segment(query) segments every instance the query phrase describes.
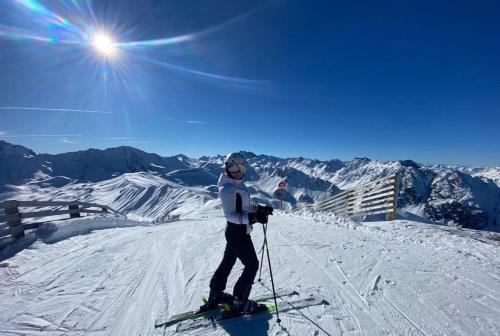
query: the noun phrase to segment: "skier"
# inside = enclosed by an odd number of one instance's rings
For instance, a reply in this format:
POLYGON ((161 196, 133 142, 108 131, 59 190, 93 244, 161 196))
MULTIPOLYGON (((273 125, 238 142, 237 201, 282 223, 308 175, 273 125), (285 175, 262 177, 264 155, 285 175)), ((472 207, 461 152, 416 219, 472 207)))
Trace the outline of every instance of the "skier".
POLYGON ((265 305, 260 304, 248 299, 258 269, 259 263, 250 235, 253 224, 257 222, 264 224, 268 222, 268 215, 272 213, 272 207, 252 204, 250 200, 250 194, 243 180, 247 167, 247 163, 243 155, 239 153, 231 153, 226 156, 224 164, 225 171, 221 175, 218 182, 219 194, 227 224, 225 232, 226 244, 222 261, 215 272, 210 283, 210 292, 207 304, 201 307, 200 310, 205 310, 217 308, 219 304, 228 304, 234 312, 243 314, 259 312, 266 309, 265 305), (234 286, 233 295, 224 292, 228 277, 237 259, 243 263, 244 270, 234 286))

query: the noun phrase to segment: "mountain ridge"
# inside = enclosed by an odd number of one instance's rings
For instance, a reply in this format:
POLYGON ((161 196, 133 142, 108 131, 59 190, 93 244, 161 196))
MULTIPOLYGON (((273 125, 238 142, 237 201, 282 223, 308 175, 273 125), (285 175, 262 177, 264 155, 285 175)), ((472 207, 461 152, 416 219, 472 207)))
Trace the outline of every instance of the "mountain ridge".
MULTIPOLYGON (((447 165, 422 165, 412 160, 382 161, 358 158, 348 161, 333 159, 324 161, 304 158, 282 158, 249 152, 242 152, 248 158, 249 166, 246 176, 247 183, 255 200, 279 206, 276 196, 276 186, 279 181, 286 180, 288 186, 284 199, 286 208, 299 208, 326 198, 339 192, 380 178, 396 172, 400 172, 399 208, 436 223, 480 229, 498 230, 500 219, 500 189, 499 185, 500 167, 466 167, 447 165)), ((86 189, 100 188, 101 184, 126 174, 135 174, 137 179, 160 179, 158 185, 171 183, 190 191, 189 197, 207 200, 217 198, 214 187, 222 170, 223 156, 203 156, 198 159, 190 158, 182 154, 169 157, 164 157, 128 146, 124 146, 102 150, 97 149, 57 154, 38 154, 25 147, 0 141, 0 199, 20 197, 29 197, 29 192, 40 195, 68 195, 72 193, 85 198, 85 193, 76 192, 75 185, 85 185, 86 189), (30 186, 29 191, 23 190, 22 186, 30 186)), ((118 202, 122 208, 123 197, 118 201, 107 194, 106 199, 110 206, 118 202)), ((173 208, 163 210, 169 213, 173 208)), ((154 201, 149 207, 156 206, 154 201)), ((134 190, 140 187, 130 186, 134 190)), ((152 196, 158 193, 150 191, 152 196)), ((136 200, 128 199, 132 204, 136 200)), ((135 191, 129 195, 139 194, 135 191)), ((95 202, 100 200, 93 196, 95 202)))

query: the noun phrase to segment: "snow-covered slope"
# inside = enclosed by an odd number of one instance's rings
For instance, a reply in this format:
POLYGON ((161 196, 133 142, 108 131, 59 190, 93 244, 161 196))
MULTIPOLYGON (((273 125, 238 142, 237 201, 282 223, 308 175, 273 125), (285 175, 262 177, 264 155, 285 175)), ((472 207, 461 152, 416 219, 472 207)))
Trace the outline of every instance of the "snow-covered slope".
POLYGON ((473 176, 481 177, 492 180, 500 187, 500 167, 492 167, 490 168, 486 168, 478 170, 472 173, 473 176))
POLYGON ((6 199, 27 200, 77 200, 85 202, 95 202, 109 206, 116 210, 126 214, 130 218, 141 220, 156 220, 182 214, 187 214, 196 208, 203 207, 208 200, 216 198, 217 195, 202 188, 190 188, 182 186, 161 177, 154 173, 127 173, 111 179, 96 183, 80 181, 73 181, 59 187, 53 187, 53 177, 46 181, 35 181, 19 186, 12 186, 10 191, 3 194, 6 199))
POLYGON ((21 183, 27 179, 32 177, 35 171, 31 168, 34 164, 31 162, 35 161, 36 154, 32 151, 22 146, 10 144, 0 139, 0 192, 5 190, 5 184, 12 183, 21 183))
MULTIPOLYGON (((267 315, 247 321, 239 320, 212 328, 195 329, 178 333, 182 335, 242 335, 353 335, 376 336, 380 335, 491 336, 500 334, 500 243, 489 238, 489 233, 403 221, 358 224, 329 214, 310 214, 298 211, 295 215, 277 214, 271 218, 268 230, 269 248, 275 282, 278 288, 298 290, 302 298, 309 293, 323 296, 329 304, 281 313, 282 325, 277 325, 275 316, 267 315)), ((224 219, 220 210, 207 209, 187 219, 162 225, 128 227, 141 224, 111 219, 77 219, 47 225, 0 254, 0 334, 7 336, 32 335, 173 335, 175 328, 153 330, 154 318, 180 313, 200 306, 202 295, 207 295, 210 278, 222 257, 224 240, 224 219)), ((262 230, 257 226, 252 235, 257 252, 262 243, 262 230)), ((228 281, 228 291, 232 288, 241 269, 239 261, 228 281)), ((263 263, 263 284, 270 286, 268 265, 263 263)), ((252 293, 259 294, 270 292, 257 282, 252 293)))

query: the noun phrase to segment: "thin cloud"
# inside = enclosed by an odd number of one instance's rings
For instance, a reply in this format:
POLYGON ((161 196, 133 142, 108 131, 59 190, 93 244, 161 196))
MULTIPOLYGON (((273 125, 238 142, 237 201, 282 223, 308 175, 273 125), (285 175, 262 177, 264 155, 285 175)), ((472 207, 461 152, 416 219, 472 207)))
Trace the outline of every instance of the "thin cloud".
POLYGON ((77 144, 77 143, 66 138, 64 140, 63 138, 60 142, 62 143, 71 144, 77 144))
POLYGON ((190 124, 194 124, 205 125, 207 124, 207 122, 194 120, 187 120, 171 117, 166 117, 166 119, 171 120, 173 120, 190 124))
POLYGON ((267 80, 253 79, 227 76, 188 68, 165 62, 155 60, 155 59, 141 57, 140 59, 151 64, 164 68, 189 77, 190 78, 205 81, 212 84, 235 89, 239 89, 253 91, 267 91, 271 90, 272 82, 267 80))
POLYGON ((1 131, 0 132, 0 136, 3 136, 7 134, 9 132, 1 131))
POLYGON ((78 109, 56 108, 31 107, 11 106, 0 106, 1 111, 2 110, 21 110, 38 111, 59 112, 75 112, 84 113, 105 114, 113 114, 113 112, 106 111, 92 110, 78 109))
POLYGON ((80 137, 83 135, 77 134, 14 134, 4 135, 0 134, 0 136, 4 137, 5 138, 14 138, 33 137, 60 137, 64 138, 73 137, 80 137))
POLYGON ((253 9, 248 11, 233 18, 222 23, 205 29, 200 31, 188 34, 172 37, 151 40, 116 43, 115 45, 122 48, 139 48, 152 47, 167 46, 181 43, 190 42, 197 40, 201 38, 219 31, 234 23, 243 19, 251 15, 257 9, 253 9))

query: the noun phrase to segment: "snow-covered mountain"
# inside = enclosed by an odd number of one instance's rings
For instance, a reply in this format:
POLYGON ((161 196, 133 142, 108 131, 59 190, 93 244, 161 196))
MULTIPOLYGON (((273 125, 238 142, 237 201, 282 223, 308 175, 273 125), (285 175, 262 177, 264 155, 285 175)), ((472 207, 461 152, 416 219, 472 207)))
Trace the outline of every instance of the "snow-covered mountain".
MULTIPOLYGON (((130 147, 121 147, 102 150, 97 149, 53 155, 36 153, 24 147, 0 141, 0 199, 76 199, 100 202, 122 211, 149 219, 161 217, 171 213, 188 215, 193 203, 201 207, 209 203, 212 207, 217 201, 217 189, 215 185, 220 174, 224 156, 204 157, 194 159, 181 155, 163 157, 130 147)), ((500 167, 478 168, 438 165, 422 165, 409 160, 384 162, 361 158, 348 161, 332 160, 324 161, 301 158, 280 158, 272 156, 243 152, 251 164, 245 177, 255 200, 277 206, 276 187, 281 180, 287 180, 287 191, 284 199, 286 208, 299 208, 331 196, 342 190, 352 188, 399 171, 401 178, 399 200, 399 207, 403 213, 438 223, 480 229, 498 230, 500 226, 500 167)))
POLYGON ((41 154, 37 155, 32 151, 24 147, 10 144, 0 139, 0 163, 2 168, 0 172, 0 184, 22 184, 33 178, 44 179, 49 177, 62 176, 72 179, 85 180, 93 182, 100 182, 125 173, 151 171, 166 173, 179 169, 183 169, 191 167, 189 159, 182 155, 170 157, 162 157, 156 154, 147 153, 132 147, 125 146, 103 150, 94 149, 53 155, 49 154, 41 154))
MULTIPOLYGON (((249 188, 257 200, 277 204, 274 194, 277 182, 287 180, 286 207, 294 210, 278 211, 272 216, 267 234, 271 252, 268 259, 272 265, 276 289, 296 290, 298 295, 284 300, 314 296, 325 299, 321 304, 302 309, 296 306, 280 313, 281 325, 272 314, 215 323, 199 320, 161 329, 154 329, 154 320, 197 308, 208 292, 210 279, 223 254, 225 221, 215 187, 222 163, 222 156, 193 159, 182 156, 164 158, 128 147, 99 151, 95 150, 55 155, 38 155, 24 147, 0 143, 0 169, 3 189, 0 199, 13 198, 23 200, 77 199, 105 204, 128 214, 129 219, 94 216, 42 223, 38 229, 27 231, 26 236, 0 250, 0 335, 171 335, 381 335, 498 335, 500 303, 499 236, 489 232, 424 224, 406 219, 378 222, 358 222, 327 212, 313 212, 300 206, 329 196, 344 188, 350 188, 397 171, 401 173, 400 212, 448 224, 482 227, 498 219, 499 187, 487 176, 494 168, 470 171, 463 167, 426 166, 410 161, 379 162, 363 158, 347 161, 322 161, 299 158, 284 159, 246 153, 251 165, 247 175, 249 188)), ((269 265, 264 259, 261 282, 255 282, 251 296, 270 293, 269 265)), ((264 240, 260 227, 251 234, 256 249, 264 240)), ((229 276, 227 290, 233 287, 240 272, 236 271, 229 276)))

